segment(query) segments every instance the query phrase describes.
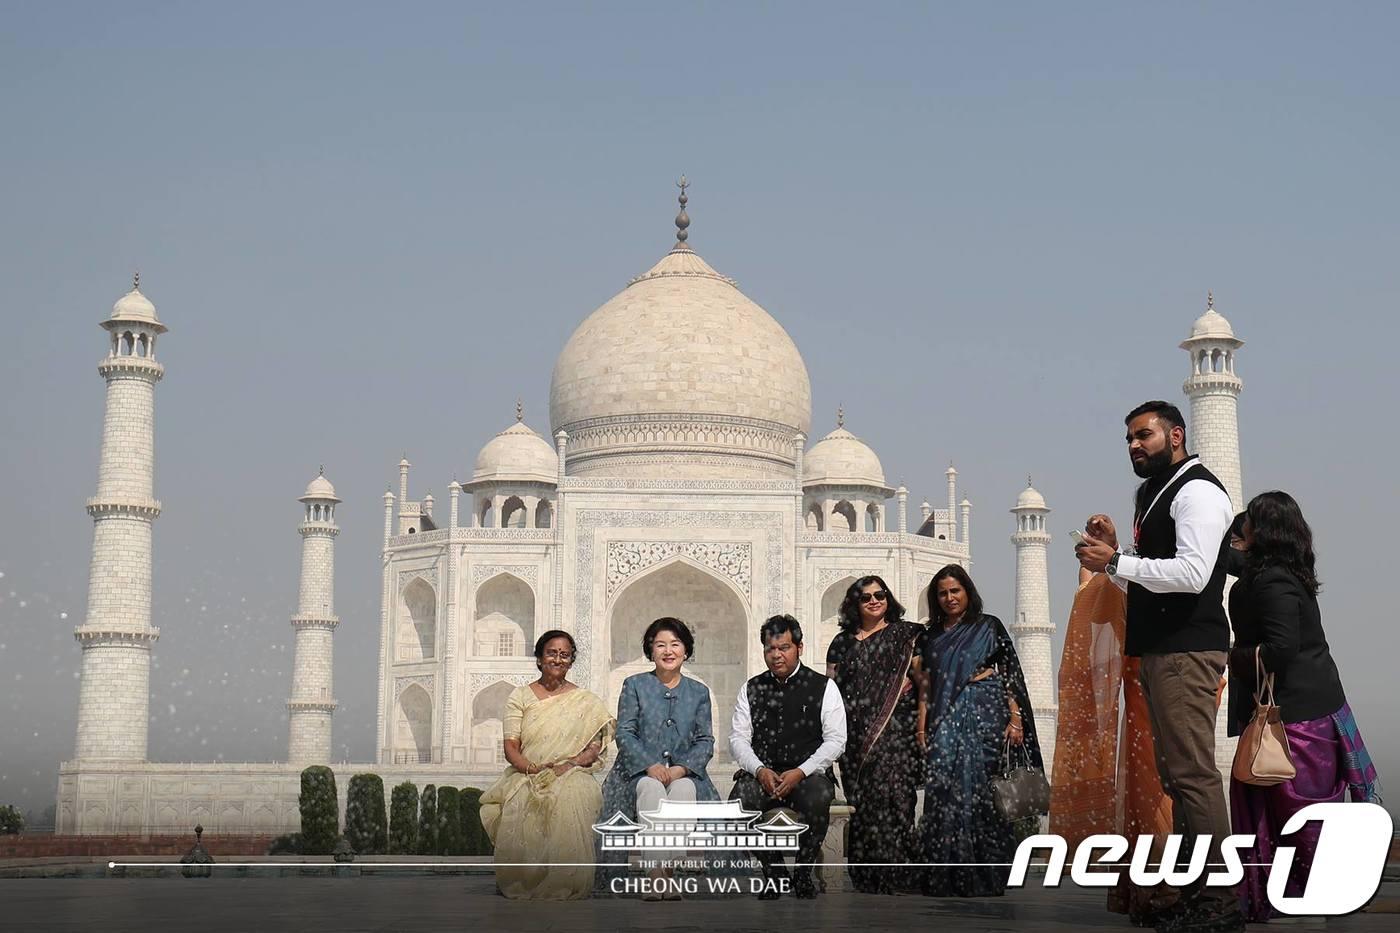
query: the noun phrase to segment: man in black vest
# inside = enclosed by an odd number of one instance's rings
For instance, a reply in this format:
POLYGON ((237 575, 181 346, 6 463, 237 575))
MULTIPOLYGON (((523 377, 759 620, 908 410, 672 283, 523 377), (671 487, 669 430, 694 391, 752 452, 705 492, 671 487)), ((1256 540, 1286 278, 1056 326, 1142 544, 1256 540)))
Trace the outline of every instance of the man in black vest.
MULTIPOLYGON (((1227 561, 1222 559, 1233 514, 1230 498, 1217 478, 1193 455, 1186 453, 1184 420, 1178 407, 1163 401, 1147 401, 1126 416, 1128 450, 1135 474, 1145 479, 1136 492, 1132 549, 1119 550, 1115 526, 1107 515, 1097 514, 1087 520, 1084 542, 1076 548, 1081 565, 1092 572, 1105 572, 1127 592, 1126 655, 1142 658, 1140 677, 1148 707, 1160 780, 1173 803, 1174 833, 1185 835, 1184 850, 1200 835, 1212 836, 1210 862, 1220 862, 1220 843, 1232 831, 1221 776, 1215 764, 1215 725, 1221 679, 1226 666, 1230 630, 1223 599, 1227 561)), ((1183 889, 1176 905, 1152 919, 1161 933, 1205 933, 1245 929, 1234 892, 1228 888, 1208 888, 1199 882, 1183 889)))
MULTIPOLYGON (((811 872, 827 833, 836 784, 830 768, 844 750, 847 732, 844 702, 834 681, 800 663, 803 635, 799 622, 789 614, 770 617, 759 630, 767 671, 748 680, 739 695, 733 715, 731 750, 740 767, 729 799, 739 799, 744 809, 761 813, 773 807, 790 807, 808 827, 800 836, 792 890, 799 899, 817 895, 811 872)), ((758 852, 765 878, 771 881, 786 875, 772 853, 758 852)), ((766 900, 777 897, 776 883, 759 895, 766 900)))

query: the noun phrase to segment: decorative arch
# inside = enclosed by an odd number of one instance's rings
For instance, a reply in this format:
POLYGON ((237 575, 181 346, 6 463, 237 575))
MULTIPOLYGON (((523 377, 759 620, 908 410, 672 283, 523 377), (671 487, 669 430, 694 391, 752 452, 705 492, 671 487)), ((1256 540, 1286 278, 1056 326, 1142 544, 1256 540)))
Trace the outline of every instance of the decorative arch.
POLYGON ((807 510, 805 520, 805 527, 808 532, 821 532, 825 530, 825 522, 820 505, 816 503, 812 503, 807 510))
POLYGON ((878 505, 874 503, 869 503, 866 507, 864 512, 865 522, 865 531, 871 533, 878 532, 882 530, 880 526, 881 513, 878 505))
POLYGON ((493 766, 505 764, 503 741, 503 724, 507 700, 516 687, 504 681, 498 681, 476 693, 472 703, 470 754, 472 763, 493 766))
POLYGON ((834 530, 856 532, 859 527, 855 508, 849 500, 842 500, 833 507, 831 519, 834 530), (845 528, 841 527, 844 521, 845 528))
POLYGON ((686 664, 686 673, 711 688, 712 730, 716 737, 715 759, 719 762, 732 762, 727 742, 722 739, 729 734, 735 700, 747 677, 746 657, 751 628, 743 595, 731 581, 679 555, 646 570, 629 580, 612 603, 607 622, 610 705, 615 709, 625 675, 652 669, 651 662, 642 656, 641 640, 647 626, 658 617, 671 616, 684 620, 695 636, 695 655, 686 664))
POLYGON ((812 647, 806 650, 814 652, 810 654, 804 651, 808 661, 815 669, 825 671, 826 652, 832 640, 840 632, 840 608, 847 590, 859 577, 853 574, 845 577, 830 585, 821 596, 819 621, 814 634, 812 647))
POLYGON ((432 698, 420 684, 411 684, 399 694, 394 745, 395 752, 394 757, 395 762, 430 763, 432 759, 433 705, 432 698))
POLYGON ((518 496, 509 496, 502 504, 500 511, 500 528, 525 528, 527 524, 528 512, 522 499, 518 496))
POLYGON ((475 604, 474 654, 481 656, 522 656, 531 654, 536 633, 536 602, 534 593, 528 583, 511 573, 500 573, 484 582, 476 591, 475 604))
POLYGON ((547 529, 552 527, 553 511, 550 501, 541 499, 537 505, 535 515, 535 527, 539 529, 547 529))
POLYGON ((494 511, 492 501, 488 499, 481 505, 478 515, 479 521, 479 527, 486 528, 493 527, 494 511))
POLYGON ((399 661, 418 661, 432 659, 435 653, 437 595, 432 585, 422 577, 416 577, 403 588, 397 644, 397 656, 399 661))

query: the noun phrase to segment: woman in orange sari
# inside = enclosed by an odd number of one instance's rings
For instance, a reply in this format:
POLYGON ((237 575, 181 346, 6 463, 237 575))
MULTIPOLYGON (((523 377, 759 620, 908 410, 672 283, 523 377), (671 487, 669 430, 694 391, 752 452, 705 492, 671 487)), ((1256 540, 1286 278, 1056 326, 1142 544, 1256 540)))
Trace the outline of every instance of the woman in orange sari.
MULTIPOLYGON (((1115 832, 1132 840, 1141 834, 1157 837, 1153 856, 1160 856, 1163 836, 1172 831, 1172 803, 1161 787, 1156 767, 1146 703, 1139 680, 1140 658, 1124 656, 1125 595, 1108 576, 1081 570, 1079 587, 1071 610, 1059 674, 1059 716, 1053 770, 1049 831, 1065 838, 1071 849, 1090 835, 1115 832)), ((1108 910, 1128 914, 1137 922, 1145 922, 1175 901, 1175 890, 1164 886, 1143 889, 1130 883, 1125 873, 1108 895, 1108 910)))

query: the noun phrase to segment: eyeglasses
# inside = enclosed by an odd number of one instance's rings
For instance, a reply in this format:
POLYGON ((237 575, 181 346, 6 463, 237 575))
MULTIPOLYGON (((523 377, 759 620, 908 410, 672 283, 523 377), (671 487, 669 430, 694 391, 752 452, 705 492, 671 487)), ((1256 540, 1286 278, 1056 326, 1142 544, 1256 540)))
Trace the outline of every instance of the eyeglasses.
POLYGON ((574 658, 571 651, 544 651, 542 657, 552 660, 570 661, 574 658))
POLYGON ((863 593, 859 594, 859 601, 863 604, 873 602, 886 602, 889 596, 888 592, 882 590, 871 593, 863 593))

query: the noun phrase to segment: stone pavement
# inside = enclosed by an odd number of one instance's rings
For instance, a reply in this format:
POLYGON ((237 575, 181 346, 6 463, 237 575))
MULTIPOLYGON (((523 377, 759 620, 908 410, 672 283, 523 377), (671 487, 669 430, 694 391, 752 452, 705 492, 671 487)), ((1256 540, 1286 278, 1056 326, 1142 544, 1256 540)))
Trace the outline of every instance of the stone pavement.
MULTIPOLYGON (((748 897, 708 898, 658 903, 618 898, 544 904, 509 901, 495 894, 489 874, 444 876, 277 877, 26 879, 0 880, 0 930, 30 933, 162 933, 166 930, 223 933, 288 930, 335 933, 403 933, 451 931, 533 933, 548 931, 646 931, 650 933, 718 931, 860 931, 909 929, 950 933, 954 931, 1035 931, 1133 930, 1125 918, 1103 911, 1104 892, 1065 885, 1059 889, 1030 888, 992 899, 954 900, 829 893, 813 901, 782 900, 761 902, 748 897)), ((1338 932, 1396 930, 1396 913, 1363 913, 1327 920, 1312 918, 1280 929, 1338 932)), ((1388 882, 1380 892, 1391 907, 1400 886, 1388 882)))

